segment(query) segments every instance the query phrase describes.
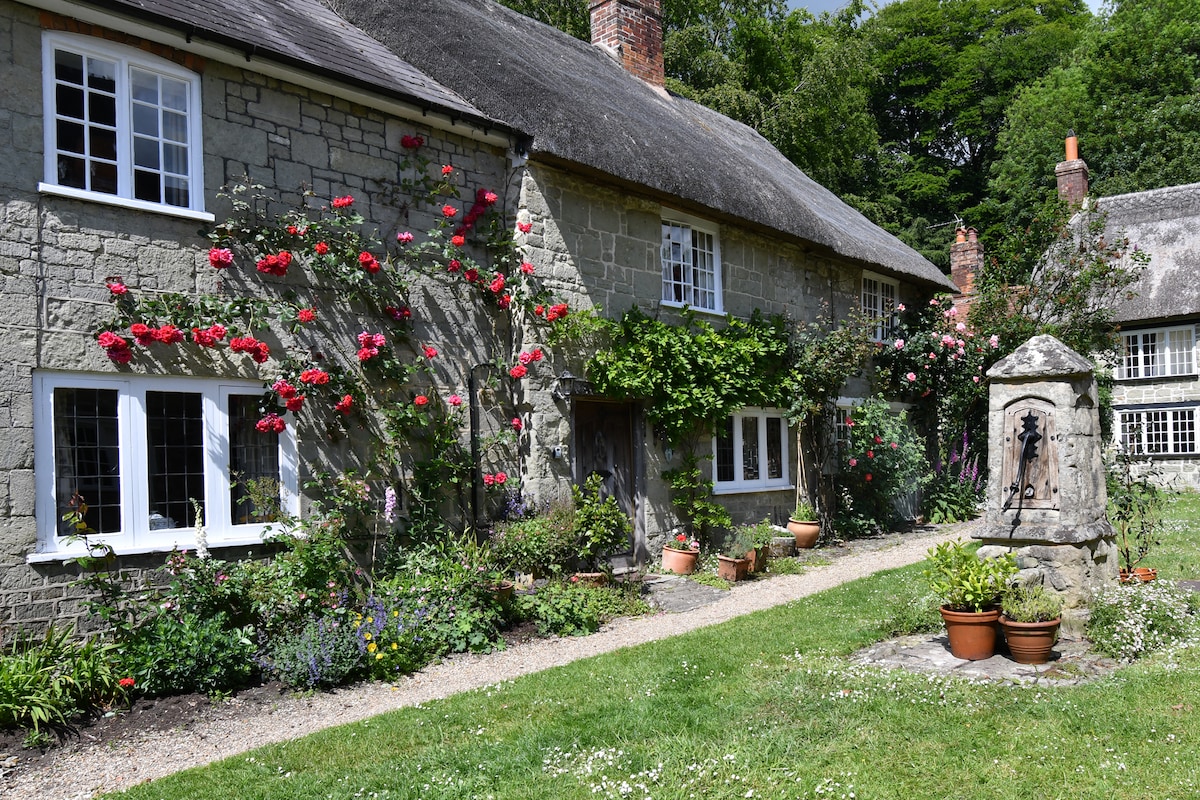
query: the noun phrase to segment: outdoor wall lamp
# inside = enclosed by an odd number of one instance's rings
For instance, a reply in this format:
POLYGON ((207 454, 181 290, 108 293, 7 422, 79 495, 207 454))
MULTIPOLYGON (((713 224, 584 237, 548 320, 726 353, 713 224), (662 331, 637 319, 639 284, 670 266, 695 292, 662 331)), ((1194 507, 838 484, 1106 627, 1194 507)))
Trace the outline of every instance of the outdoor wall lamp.
POLYGON ((574 390, 574 385, 577 378, 568 369, 564 369, 562 373, 557 378, 555 387, 552 391, 552 397, 557 401, 562 401, 571 397, 574 390))

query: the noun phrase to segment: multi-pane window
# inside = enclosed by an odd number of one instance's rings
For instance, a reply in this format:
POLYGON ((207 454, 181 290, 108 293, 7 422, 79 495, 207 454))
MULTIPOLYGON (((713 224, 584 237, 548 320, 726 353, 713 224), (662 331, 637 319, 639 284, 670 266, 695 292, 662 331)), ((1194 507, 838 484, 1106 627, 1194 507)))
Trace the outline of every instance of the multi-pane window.
POLYGON ((174 64, 140 51, 115 45, 90 37, 50 33, 44 34, 44 70, 46 162, 44 188, 90 199, 119 198, 132 205, 202 211, 203 188, 198 76, 174 64))
POLYGON ((1147 378, 1191 375, 1195 373, 1193 352, 1194 348, 1195 330, 1193 325, 1123 333, 1122 338, 1122 353, 1117 377, 1123 379, 1147 378))
POLYGON ((713 449, 715 490, 744 491, 789 487, 790 483, 788 467, 788 426, 783 414, 777 411, 749 409, 727 418, 714 439, 713 449))
POLYGON ((865 271, 862 278, 861 307, 864 316, 873 323, 872 335, 877 342, 891 337, 895 325, 898 285, 896 281, 865 271))
POLYGON ((1192 454, 1197 453, 1195 407, 1164 408, 1118 411, 1120 445, 1123 449, 1135 455, 1174 454, 1192 454))
POLYGON ((662 227, 661 261, 662 265, 662 300, 666 303, 684 305, 711 311, 722 310, 721 289, 720 256, 716 232, 699 228, 693 223, 663 220, 662 227))
POLYGON ((296 504, 295 440, 290 427, 282 434, 257 431, 261 385, 196 379, 129 376, 116 378, 59 373, 36 373, 34 387, 41 401, 34 421, 40 552, 71 553, 83 546, 70 537, 76 528, 62 516, 86 508, 83 520, 91 536, 124 553, 193 545, 198 524, 203 523, 210 544, 260 541, 265 523, 282 507, 294 513, 296 504), (263 496, 274 494, 273 503, 263 503, 263 496))

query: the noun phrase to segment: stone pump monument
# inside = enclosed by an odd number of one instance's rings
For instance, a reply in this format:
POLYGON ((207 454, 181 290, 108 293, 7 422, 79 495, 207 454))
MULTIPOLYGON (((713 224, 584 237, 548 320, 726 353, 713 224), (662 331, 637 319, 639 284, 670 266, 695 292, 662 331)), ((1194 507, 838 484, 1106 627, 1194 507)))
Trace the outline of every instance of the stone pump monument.
POLYGON ((1118 580, 1118 558, 1113 529, 1106 517, 1107 500, 1097 397, 1097 385, 1090 362, 1052 336, 1042 335, 1032 338, 987 371, 990 379, 989 414, 989 473, 985 525, 973 536, 982 540, 979 555, 983 558, 1013 551, 1020 569, 1018 580, 1059 592, 1064 598, 1064 627, 1079 631, 1082 609, 1093 592, 1118 580))

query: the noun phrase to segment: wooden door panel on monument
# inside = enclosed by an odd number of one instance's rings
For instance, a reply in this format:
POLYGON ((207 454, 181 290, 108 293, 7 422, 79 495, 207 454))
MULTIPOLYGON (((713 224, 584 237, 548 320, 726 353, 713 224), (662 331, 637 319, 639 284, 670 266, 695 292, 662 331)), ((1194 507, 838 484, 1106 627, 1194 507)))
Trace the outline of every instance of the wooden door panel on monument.
MULTIPOLYGON (((576 400, 574 410, 575 481, 581 485, 593 474, 598 474, 603 478, 602 497, 614 497, 619 507, 632 520, 634 516, 636 488, 634 464, 633 426, 634 420, 633 408, 630 404, 576 400)), ((632 552, 633 544, 631 539, 628 550, 632 552)))

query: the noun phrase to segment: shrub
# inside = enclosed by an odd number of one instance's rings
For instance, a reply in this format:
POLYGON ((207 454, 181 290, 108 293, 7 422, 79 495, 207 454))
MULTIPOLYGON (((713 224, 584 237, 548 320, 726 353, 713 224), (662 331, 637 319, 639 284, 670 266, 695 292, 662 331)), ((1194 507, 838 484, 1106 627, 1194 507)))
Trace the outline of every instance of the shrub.
POLYGON ((329 616, 310 617, 301 629, 294 633, 277 637, 274 641, 268 667, 286 687, 307 689, 332 687, 347 683, 363 674, 363 653, 359 646, 359 638, 356 626, 339 617, 329 616))
POLYGON ((119 659, 124 673, 132 676, 143 693, 154 696, 194 692, 209 693, 233 690, 248 685, 257 674, 252 628, 230 628, 226 615, 220 612, 208 618, 189 612, 177 613, 163 613, 136 629, 119 648, 119 659))
POLYGON ((560 574, 564 564, 569 563, 576 555, 576 544, 574 536, 575 512, 571 505, 559 503, 551 506, 546 514, 497 524, 490 538, 496 561, 501 568, 513 572, 528 573, 541 576, 560 574))
POLYGON ((846 419, 849 440, 842 456, 842 470, 838 479, 841 501, 835 522, 839 532, 848 536, 868 534, 890 529, 897 518, 895 503, 903 496, 920 489, 927 467, 921 443, 909 426, 905 413, 894 414, 883 398, 872 398, 854 409, 846 419))
POLYGON ((1113 657, 1130 661, 1177 643, 1194 633, 1195 623, 1191 604, 1197 601, 1194 595, 1169 582, 1157 581, 1143 584, 1125 584, 1106 589, 1095 597, 1091 605, 1091 614, 1086 627, 1087 636, 1099 651, 1113 657))
POLYGON ((941 524, 965 521, 976 516, 986 488, 986 473, 980 470, 978 454, 970 456, 968 434, 964 431, 961 442, 961 452, 957 441, 951 444, 946 464, 936 463, 932 476, 922 491, 921 507, 922 513, 928 523, 941 524))
POLYGON ((39 733, 42 727, 66 724, 74 714, 90 712, 110 704, 122 695, 113 660, 113 648, 94 639, 75 641, 68 630, 57 630, 51 627, 41 640, 18 635, 9 652, 0 657, 0 728, 21 727, 39 733))
POLYGON ((540 588, 534 595, 523 595, 518 598, 518 614, 523 618, 535 622, 540 635, 571 636, 595 633, 603 622, 618 616, 648 613, 649 607, 632 588, 621 586, 595 587, 572 581, 553 581, 540 588))
POLYGON ((603 479, 599 474, 588 477, 582 490, 576 486, 572 486, 572 494, 576 510, 572 530, 576 543, 576 556, 584 567, 595 570, 600 559, 628 548, 631 531, 630 519, 619 507, 614 497, 601 498, 603 479))

